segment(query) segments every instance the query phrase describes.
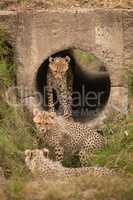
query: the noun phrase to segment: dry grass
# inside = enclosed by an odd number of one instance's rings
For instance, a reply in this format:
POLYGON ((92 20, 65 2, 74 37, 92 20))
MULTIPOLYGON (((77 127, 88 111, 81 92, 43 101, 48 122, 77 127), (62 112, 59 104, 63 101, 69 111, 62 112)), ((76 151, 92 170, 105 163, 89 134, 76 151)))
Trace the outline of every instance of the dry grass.
POLYGON ((127 178, 113 177, 109 177, 99 178, 83 176, 83 177, 76 178, 67 183, 56 182, 52 183, 41 183, 39 184, 35 182, 31 182, 27 184, 26 185, 23 191, 24 191, 25 200, 69 200, 100 200, 132 200, 133 192, 133 185, 132 180, 131 178, 125 179, 127 178))

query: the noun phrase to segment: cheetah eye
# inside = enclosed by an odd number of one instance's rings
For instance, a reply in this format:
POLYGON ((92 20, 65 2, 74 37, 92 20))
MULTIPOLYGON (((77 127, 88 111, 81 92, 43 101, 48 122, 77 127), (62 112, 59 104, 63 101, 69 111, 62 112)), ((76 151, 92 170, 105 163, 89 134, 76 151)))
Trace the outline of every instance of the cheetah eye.
POLYGON ((68 62, 70 62, 70 57, 68 56, 65 57, 66 62, 70 63, 68 62))
POLYGON ((29 157, 30 161, 31 160, 33 156, 33 152, 29 150, 26 150, 25 152, 25 156, 29 157))
POLYGON ((54 58, 50 57, 49 60, 50 63, 54 62, 54 58))
POLYGON ((49 117, 52 119, 54 119, 54 116, 52 115, 49 117))

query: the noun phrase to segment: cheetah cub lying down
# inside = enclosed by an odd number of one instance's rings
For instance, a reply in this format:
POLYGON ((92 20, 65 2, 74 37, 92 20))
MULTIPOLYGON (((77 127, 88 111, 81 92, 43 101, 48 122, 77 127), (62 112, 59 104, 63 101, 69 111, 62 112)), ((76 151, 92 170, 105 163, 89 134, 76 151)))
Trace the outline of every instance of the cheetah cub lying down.
POLYGON ((65 118, 58 117, 55 113, 42 111, 34 110, 34 116, 33 120, 38 128, 39 128, 41 137, 43 137, 44 144, 48 147, 53 149, 55 154, 55 157, 56 161, 63 161, 64 155, 64 153, 70 152, 73 156, 74 155, 78 153, 81 164, 85 164, 88 159, 88 156, 93 153, 97 150, 99 150, 105 146, 105 141, 103 136, 99 134, 95 131, 91 129, 86 125, 78 123, 71 121, 73 122, 63 119, 65 118))
POLYGON ((61 163, 57 161, 55 162, 49 159, 48 154, 49 154, 49 150, 45 148, 41 150, 40 149, 30 150, 26 150, 25 153, 25 161, 26 165, 29 169, 35 178, 39 178, 40 177, 44 179, 44 180, 57 179, 61 179, 66 178, 75 177, 86 174, 96 176, 108 175, 112 175, 113 173, 112 171, 104 167, 90 167, 72 168, 67 168, 63 167, 61 163))

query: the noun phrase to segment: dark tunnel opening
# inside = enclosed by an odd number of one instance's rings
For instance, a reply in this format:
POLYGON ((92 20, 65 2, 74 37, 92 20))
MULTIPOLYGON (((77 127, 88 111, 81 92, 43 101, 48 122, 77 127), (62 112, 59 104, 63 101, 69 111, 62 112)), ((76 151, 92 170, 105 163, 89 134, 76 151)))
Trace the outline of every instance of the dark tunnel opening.
MULTIPOLYGON (((84 121, 91 120, 97 117, 107 104, 110 94, 110 87, 111 87, 109 74, 106 70, 105 66, 103 66, 103 63, 97 65, 100 70, 95 71, 91 71, 88 66, 85 71, 85 69, 82 64, 83 63, 78 62, 78 60, 74 53, 74 49, 66 49, 68 50, 61 51, 55 54, 51 55, 53 57, 63 57, 68 56, 71 58, 70 65, 74 77, 73 86, 73 102, 72 106, 73 114, 73 118, 77 121, 84 121)), ((43 103, 42 107, 46 110, 48 110, 48 108, 47 103, 48 105, 47 91, 46 86, 47 88, 47 82, 46 80, 49 62, 49 61, 48 57, 40 67, 38 71, 36 79, 36 83, 37 91, 39 91, 43 98, 43 103)), ((59 102, 57 98, 56 92, 53 89, 54 98, 54 102, 56 111, 58 114, 59 106, 59 102)))

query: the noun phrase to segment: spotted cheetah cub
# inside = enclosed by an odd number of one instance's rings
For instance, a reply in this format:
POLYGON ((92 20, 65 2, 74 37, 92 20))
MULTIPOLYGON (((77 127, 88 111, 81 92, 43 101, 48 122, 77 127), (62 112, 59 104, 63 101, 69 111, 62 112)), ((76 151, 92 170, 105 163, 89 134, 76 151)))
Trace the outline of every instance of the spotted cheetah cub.
POLYGON ((63 161, 64 155, 66 152, 66 156, 68 152, 72 154, 73 155, 78 154, 80 159, 80 163, 82 164, 86 164, 89 156, 97 150, 98 150, 102 149, 105 145, 105 141, 103 136, 99 134, 95 131, 91 129, 86 125, 66 120, 62 117, 62 118, 57 116, 56 114, 51 112, 51 113, 43 111, 34 110, 34 116, 33 120, 38 128, 39 128, 41 137, 42 137, 44 142, 47 147, 54 149, 55 155, 55 159, 58 161, 63 161))
POLYGON ((53 99, 53 89, 56 91, 60 104, 63 109, 64 117, 67 119, 72 118, 72 107, 71 109, 72 103, 72 93, 73 77, 71 69, 69 65, 70 60, 69 56, 67 56, 63 58, 61 57, 56 57, 54 58, 50 57, 49 60, 49 66, 47 76, 47 82, 48 100, 48 105, 50 113, 55 111, 53 99))
POLYGON ((25 161, 26 165, 29 169, 33 175, 35 177, 39 177, 44 178, 44 180, 56 179, 60 179, 73 177, 83 175, 85 174, 97 176, 107 175, 111 175, 113 174, 112 171, 104 167, 90 167, 72 168, 67 168, 63 167, 61 163, 57 161, 55 162, 49 159, 49 150, 45 148, 44 149, 26 150, 25 153, 25 161))

